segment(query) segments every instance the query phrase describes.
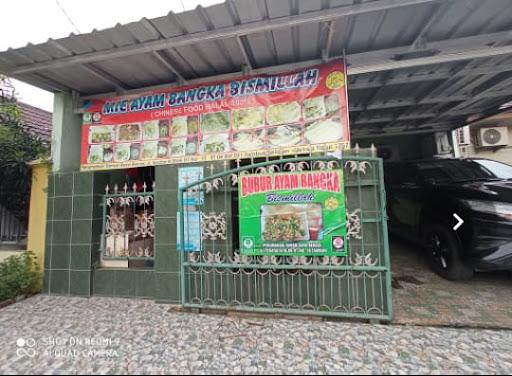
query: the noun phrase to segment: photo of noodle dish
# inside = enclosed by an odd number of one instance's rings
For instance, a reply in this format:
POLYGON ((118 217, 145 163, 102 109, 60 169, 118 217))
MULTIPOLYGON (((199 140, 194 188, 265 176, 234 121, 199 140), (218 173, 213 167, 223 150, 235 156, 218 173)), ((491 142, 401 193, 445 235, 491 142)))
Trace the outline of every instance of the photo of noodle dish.
POLYGON ((113 127, 111 126, 91 126, 89 129, 89 143, 108 143, 112 142, 114 138, 113 133, 113 127))
POLYGON ((112 144, 107 144, 103 145, 103 162, 112 162, 114 156, 112 144))
POLYGON ((153 121, 148 121, 143 123, 143 139, 146 140, 151 140, 158 139, 159 137, 159 121, 153 121))
POLYGON ((223 132, 229 130, 230 124, 230 111, 221 111, 219 112, 205 113, 201 115, 201 128, 203 133, 212 133, 223 132))
POLYGON ((239 132, 235 134, 234 133, 232 145, 234 150, 239 151, 252 150, 263 149, 266 145, 265 138, 266 134, 265 130, 258 130, 252 131, 239 132))
POLYGON ((234 128, 238 130, 244 130, 258 128, 264 126, 265 122, 265 107, 251 107, 249 108, 237 109, 233 111, 234 128))
POLYGON ((230 151, 229 140, 227 134, 221 134, 217 135, 208 136, 204 137, 201 143, 201 153, 214 153, 230 151))
POLYGON ((141 139, 141 127, 139 123, 134 123, 132 124, 124 124, 117 127, 117 140, 120 141, 137 141, 141 139))
POLYGON ((329 116, 335 115, 339 110, 340 109, 340 105, 339 98, 337 94, 333 94, 326 97, 325 98, 325 106, 328 117, 329 116))
POLYGON ((268 130, 268 139, 269 143, 273 146, 291 146, 299 144, 302 140, 302 129, 300 125, 290 125, 286 126, 283 126, 272 128, 268 130))
POLYGON ((303 104, 304 110, 304 116, 305 120, 314 120, 322 118, 326 115, 326 107, 323 95, 318 97, 311 98, 304 100, 303 104))
POLYGON ((157 157, 160 158, 164 158, 168 157, 169 149, 168 145, 168 141, 163 140, 158 142, 157 157))
POLYGON ((185 138, 174 138, 172 142, 170 148, 170 152, 172 157, 183 156, 186 154, 186 149, 187 139, 185 138))
POLYGON ((292 123, 299 121, 301 116, 301 107, 299 103, 295 101, 291 102, 271 105, 267 108, 267 123, 270 125, 279 125, 283 124, 292 123))
POLYGON ((343 138, 343 134, 342 125, 339 119, 322 119, 306 125, 304 135, 309 144, 316 144, 332 142, 341 141, 343 138))
POLYGON ((88 163, 91 164, 99 163, 103 162, 103 145, 91 145, 90 147, 89 145, 88 158, 88 163))
POLYGON ((179 116, 173 118, 172 121, 171 133, 173 137, 182 136, 187 136, 188 132, 187 120, 187 116, 179 116))
POLYGON ((115 162, 124 162, 129 160, 130 158, 130 144, 126 143, 120 143, 122 144, 117 144, 115 147, 115 151, 114 158, 115 162))
POLYGON ((158 143, 157 141, 148 141, 150 142, 146 142, 143 144, 142 153, 142 159, 148 160, 155 159, 156 159, 157 155, 158 143))

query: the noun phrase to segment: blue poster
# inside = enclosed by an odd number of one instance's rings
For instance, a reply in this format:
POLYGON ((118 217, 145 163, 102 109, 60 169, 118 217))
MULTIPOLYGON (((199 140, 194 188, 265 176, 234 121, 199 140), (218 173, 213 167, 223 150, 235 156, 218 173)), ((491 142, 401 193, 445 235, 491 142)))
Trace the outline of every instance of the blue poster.
POLYGON ((180 223, 181 225, 181 213, 177 211, 177 247, 178 251, 193 252, 201 252, 201 212, 197 212, 185 211, 184 230, 185 228, 184 235, 185 240, 182 247, 180 223))
MULTIPOLYGON (((186 167, 178 169, 179 181, 179 186, 180 188, 203 179, 204 174, 204 170, 202 166, 196 166, 192 167, 186 167)), ((204 202, 204 193, 198 187, 197 191, 192 193, 186 192, 184 194, 183 201, 183 205, 202 205, 204 202)))

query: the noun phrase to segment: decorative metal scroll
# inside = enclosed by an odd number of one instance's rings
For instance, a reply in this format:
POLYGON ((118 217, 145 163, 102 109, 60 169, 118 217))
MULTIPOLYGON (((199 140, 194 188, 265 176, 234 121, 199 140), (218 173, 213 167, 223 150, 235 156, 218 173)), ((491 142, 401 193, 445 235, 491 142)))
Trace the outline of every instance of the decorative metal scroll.
POLYGON ((203 240, 227 240, 226 231, 226 212, 219 213, 211 212, 209 213, 202 213, 201 216, 202 230, 202 234, 203 240))

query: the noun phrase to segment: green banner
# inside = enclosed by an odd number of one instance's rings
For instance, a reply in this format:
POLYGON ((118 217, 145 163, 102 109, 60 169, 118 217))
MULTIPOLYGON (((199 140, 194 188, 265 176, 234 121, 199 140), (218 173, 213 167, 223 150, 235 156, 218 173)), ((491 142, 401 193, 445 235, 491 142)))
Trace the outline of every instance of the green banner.
POLYGON ((247 175, 239 175, 239 201, 240 245, 242 255, 311 256, 347 256, 345 199, 342 170, 331 170, 327 171, 306 171, 286 173, 247 175))

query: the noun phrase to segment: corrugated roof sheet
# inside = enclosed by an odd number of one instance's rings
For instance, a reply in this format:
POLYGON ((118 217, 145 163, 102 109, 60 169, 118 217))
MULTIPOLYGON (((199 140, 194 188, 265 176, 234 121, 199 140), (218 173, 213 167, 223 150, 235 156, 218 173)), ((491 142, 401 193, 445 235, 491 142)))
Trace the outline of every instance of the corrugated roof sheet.
POLYGON ((512 2, 507 0, 228 0, 224 3, 205 8, 201 7, 178 14, 172 12, 162 17, 141 20, 107 29, 46 42, 0 53, 0 71, 50 91, 75 90, 83 96, 132 90, 162 84, 175 84, 253 69, 255 71, 275 66, 289 67, 301 62, 316 62, 346 53, 349 66, 349 95, 352 130, 361 135, 393 129, 409 130, 449 129, 463 124, 468 116, 510 99, 512 76, 511 42, 512 18, 512 2), (417 56, 406 56, 411 53, 422 53, 417 56))

